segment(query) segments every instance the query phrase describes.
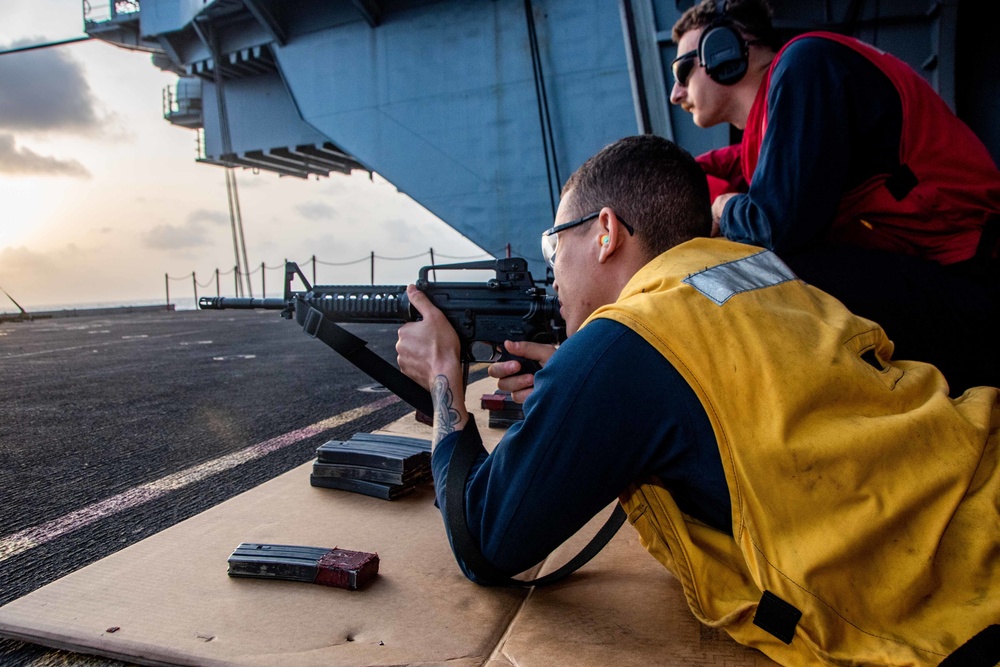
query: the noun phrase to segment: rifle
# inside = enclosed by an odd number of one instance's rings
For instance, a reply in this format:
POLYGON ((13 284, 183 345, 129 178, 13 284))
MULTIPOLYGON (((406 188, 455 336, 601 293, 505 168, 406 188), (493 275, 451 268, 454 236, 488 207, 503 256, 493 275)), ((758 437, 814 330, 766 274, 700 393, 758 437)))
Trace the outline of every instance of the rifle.
MULTIPOLYGON (((526 373, 538 370, 538 363, 511 355, 503 347, 504 340, 558 343, 565 340, 565 324, 560 315, 558 300, 535 284, 524 258, 507 258, 475 262, 421 267, 416 284, 443 313, 459 336, 464 375, 467 382, 469 363, 474 362, 492 362, 517 359, 526 373), (440 282, 429 278, 430 271, 493 270, 496 276, 484 282, 440 282)), ((427 391, 366 347, 366 342, 342 328, 337 323, 405 323, 419 319, 419 314, 406 297, 406 285, 321 285, 311 286, 295 262, 286 262, 284 296, 280 298, 203 297, 198 300, 200 309, 257 309, 280 310, 283 318, 296 320, 308 334, 321 340, 367 374, 425 415, 433 414, 432 402, 427 391), (293 291, 292 285, 296 277, 305 285, 305 291, 293 291)))
MULTIPOLYGON (((421 268, 416 285, 442 311, 459 336, 465 382, 470 361, 499 361, 518 358, 525 372, 536 372, 539 363, 511 355, 502 347, 505 340, 557 343, 565 340, 565 323, 560 316, 558 300, 534 283, 523 258, 510 258, 421 268), (483 283, 432 282, 427 275, 431 271, 495 270, 495 277, 483 283), (485 345, 491 354, 484 358, 477 354, 477 345, 485 345)), ((429 392, 366 347, 366 342, 340 327, 337 323, 405 323, 420 318, 406 296, 406 286, 310 286, 296 263, 287 261, 284 298, 253 298, 205 297, 198 300, 201 309, 275 309, 286 319, 294 317, 306 333, 322 340, 346 359, 415 408, 428 424, 434 408, 429 392), (291 285, 297 275, 306 287, 305 292, 293 292, 291 285)), ((445 521, 449 524, 457 556, 485 580, 498 585, 539 586, 562 579, 590 560, 612 538, 626 518, 619 505, 584 550, 557 570, 532 581, 513 580, 498 572, 485 559, 468 531, 464 501, 465 483, 474 460, 483 450, 474 418, 470 417, 449 461, 445 521)))

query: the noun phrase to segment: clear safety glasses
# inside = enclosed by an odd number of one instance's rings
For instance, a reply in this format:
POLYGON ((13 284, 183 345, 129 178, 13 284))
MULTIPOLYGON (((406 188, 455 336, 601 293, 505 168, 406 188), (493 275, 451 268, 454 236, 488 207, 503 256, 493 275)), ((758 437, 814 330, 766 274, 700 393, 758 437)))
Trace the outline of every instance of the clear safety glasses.
MULTIPOLYGON (((541 244, 543 257, 549 266, 554 269, 555 255, 558 243, 558 234, 563 231, 590 221, 600 216, 600 210, 569 222, 554 226, 542 233, 541 244)), ((634 235, 634 228, 618 216, 618 220, 630 235, 634 235)))

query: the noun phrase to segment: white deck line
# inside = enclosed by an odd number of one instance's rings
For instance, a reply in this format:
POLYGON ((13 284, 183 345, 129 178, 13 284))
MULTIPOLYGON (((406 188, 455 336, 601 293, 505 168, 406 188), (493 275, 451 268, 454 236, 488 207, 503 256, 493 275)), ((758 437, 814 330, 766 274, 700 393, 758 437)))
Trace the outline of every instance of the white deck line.
POLYGON ((14 533, 0 539, 0 563, 13 557, 98 521, 159 498, 173 491, 229 470, 244 463, 251 461, 369 414, 400 401, 398 397, 390 395, 366 405, 352 409, 302 428, 247 447, 243 449, 165 476, 159 479, 139 485, 114 496, 96 502, 52 520, 14 533))

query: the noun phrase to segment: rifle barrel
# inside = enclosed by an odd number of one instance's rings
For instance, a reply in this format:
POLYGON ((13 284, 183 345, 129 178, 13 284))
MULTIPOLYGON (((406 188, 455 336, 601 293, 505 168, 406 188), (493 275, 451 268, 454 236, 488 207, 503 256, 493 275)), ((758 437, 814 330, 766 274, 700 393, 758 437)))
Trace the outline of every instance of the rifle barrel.
POLYGON ((256 298, 234 297, 200 297, 198 304, 200 309, 255 309, 282 310, 286 308, 288 302, 283 298, 256 298))

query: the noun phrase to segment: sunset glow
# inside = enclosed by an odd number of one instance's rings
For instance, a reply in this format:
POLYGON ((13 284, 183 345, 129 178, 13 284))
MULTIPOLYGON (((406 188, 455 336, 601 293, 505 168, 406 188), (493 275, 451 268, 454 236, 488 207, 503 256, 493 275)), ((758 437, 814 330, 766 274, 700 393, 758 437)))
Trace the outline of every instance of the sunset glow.
MULTIPOLYGON (((0 56, 0 248, 0 284, 26 307, 75 303, 147 301, 164 298, 164 276, 209 276, 234 265, 230 216, 223 169, 195 162, 195 132, 169 124, 162 116, 162 90, 177 79, 153 66, 147 53, 130 52, 96 40, 0 56)), ((371 180, 364 172, 306 181, 236 170, 250 267, 273 266, 286 258, 307 262, 313 255, 328 263, 347 262, 375 254, 390 258, 411 256, 433 248, 443 256, 486 258, 482 251, 378 176, 371 180)), ((81 0, 5 0, 0 11, 0 51, 14 44, 42 43, 82 35, 81 0)), ((411 280, 426 259, 381 262, 376 271, 378 281, 399 283, 411 280)), ((370 270, 366 264, 328 269, 327 282, 366 281, 370 270)), ((187 280, 170 293, 190 300, 187 280)))

